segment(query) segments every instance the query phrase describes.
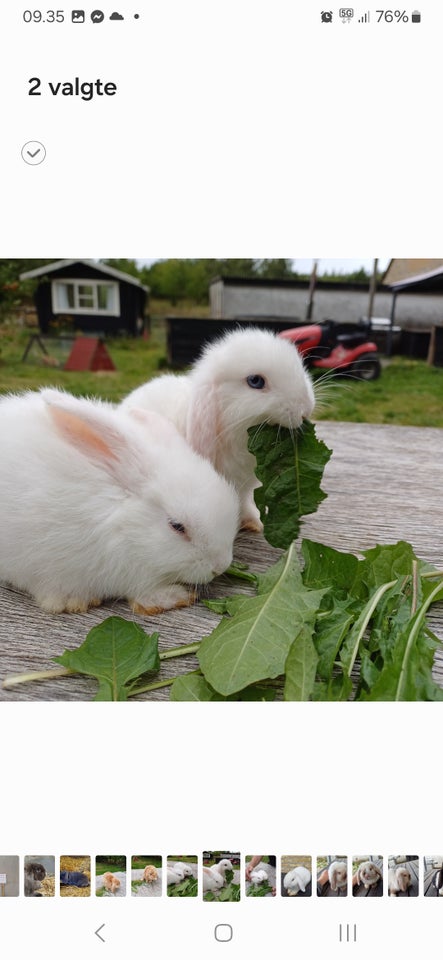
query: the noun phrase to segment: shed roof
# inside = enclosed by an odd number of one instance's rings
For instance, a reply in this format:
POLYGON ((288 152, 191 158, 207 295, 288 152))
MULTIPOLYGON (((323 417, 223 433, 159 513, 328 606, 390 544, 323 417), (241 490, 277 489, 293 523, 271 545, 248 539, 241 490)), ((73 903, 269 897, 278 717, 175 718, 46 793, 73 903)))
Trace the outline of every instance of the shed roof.
POLYGON ((390 288, 393 292, 416 289, 421 292, 434 292, 438 291, 443 293, 443 264, 434 269, 414 276, 410 276, 406 278, 389 284, 390 288))
MULTIPOLYGON (((309 277, 280 278, 278 279, 255 276, 251 277, 224 275, 218 275, 210 280, 209 286, 222 282, 226 286, 251 286, 259 288, 298 289, 308 289, 310 282, 309 277)), ((319 275, 316 279, 316 286, 318 289, 366 292, 368 288, 369 280, 369 276, 363 281, 332 280, 319 275)), ((383 289, 383 285, 378 284, 378 290, 383 289)))
POLYGON ((387 270, 382 278, 382 283, 389 286, 404 280, 410 280, 443 266, 443 259, 408 259, 394 258, 390 260, 387 270))
POLYGON ((20 280, 35 278, 63 270, 76 264, 83 264, 93 268, 107 276, 135 285, 149 293, 149 287, 145 286, 136 278, 131 275, 91 259, 66 259, 49 264, 21 274, 20 280))

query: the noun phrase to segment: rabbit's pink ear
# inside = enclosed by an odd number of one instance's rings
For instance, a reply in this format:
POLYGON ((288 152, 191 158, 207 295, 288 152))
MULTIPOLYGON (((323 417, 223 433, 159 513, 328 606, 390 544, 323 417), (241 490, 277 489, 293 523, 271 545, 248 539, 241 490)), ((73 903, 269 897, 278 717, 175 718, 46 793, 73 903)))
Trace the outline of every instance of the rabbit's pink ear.
POLYGON ((191 399, 188 409, 186 424, 186 439, 195 451, 214 464, 216 459, 217 437, 219 427, 218 418, 217 392, 215 387, 203 383, 192 391, 191 399))
POLYGON ((95 459, 110 462, 120 459, 116 447, 121 446, 122 438, 114 431, 104 430, 102 425, 92 425, 88 418, 84 418, 73 412, 58 406, 50 404, 48 408, 53 421, 59 433, 72 445, 85 454, 91 456, 95 459))
POLYGON ((128 442, 123 434, 111 424, 106 422, 100 415, 95 416, 95 411, 84 410, 77 412, 51 402, 48 406, 48 410, 58 433, 77 451, 104 469, 121 487, 137 489, 138 473, 136 458, 128 442))

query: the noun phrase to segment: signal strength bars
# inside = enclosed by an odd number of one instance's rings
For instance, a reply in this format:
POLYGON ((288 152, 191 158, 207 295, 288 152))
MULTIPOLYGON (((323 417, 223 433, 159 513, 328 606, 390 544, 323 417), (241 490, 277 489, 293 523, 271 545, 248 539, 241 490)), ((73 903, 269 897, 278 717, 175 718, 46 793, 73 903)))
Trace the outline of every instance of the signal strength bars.
POLYGON ((370 19, 370 13, 368 10, 363 16, 359 18, 357 22, 360 23, 369 23, 370 19))

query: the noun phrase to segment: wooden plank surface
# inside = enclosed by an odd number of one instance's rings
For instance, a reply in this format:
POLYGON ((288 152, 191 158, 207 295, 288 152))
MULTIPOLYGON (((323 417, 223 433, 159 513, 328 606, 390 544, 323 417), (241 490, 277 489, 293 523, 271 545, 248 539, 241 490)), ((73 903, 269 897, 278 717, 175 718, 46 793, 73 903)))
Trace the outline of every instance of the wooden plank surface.
MULTIPOLYGON (((342 550, 358 553, 379 543, 392 543, 402 539, 408 540, 419 557, 443 568, 443 430, 350 423, 323 422, 317 424, 317 433, 334 452, 325 470, 323 486, 328 495, 315 515, 306 519, 302 529, 304 536, 342 550)), ((147 618, 132 616, 126 603, 116 601, 82 615, 50 616, 39 610, 30 598, 5 585, 0 587, 0 680, 10 674, 51 668, 51 658, 81 644, 90 628, 110 615, 119 615, 140 623, 148 633, 159 630, 161 650, 200 639, 215 627, 219 618, 202 605, 147 618)), ((77 676, 28 684, 8 690, 0 688, 0 700, 74 700, 93 699, 97 683, 84 677, 77 676)), ((236 540, 235 559, 247 562, 255 573, 265 570, 280 555, 261 536, 242 533, 236 540)), ((153 679, 164 679, 196 668, 196 659, 191 656, 162 662, 161 673, 153 679)), ((249 591, 246 585, 219 578, 206 589, 209 597, 249 591)), ((437 636, 443 640, 443 603, 435 606, 430 623, 437 636)), ((435 678, 443 688, 443 657, 438 650, 434 672, 435 678)), ((169 700, 169 689, 163 688, 140 699, 169 700)))

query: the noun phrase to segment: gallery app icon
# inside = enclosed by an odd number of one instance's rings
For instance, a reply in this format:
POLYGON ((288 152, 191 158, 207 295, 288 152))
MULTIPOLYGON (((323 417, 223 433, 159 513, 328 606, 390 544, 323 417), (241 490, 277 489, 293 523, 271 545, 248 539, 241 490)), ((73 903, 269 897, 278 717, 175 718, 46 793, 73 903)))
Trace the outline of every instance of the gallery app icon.
POLYGON ((84 23, 85 21, 85 11, 83 10, 72 10, 71 18, 73 23, 84 23))

